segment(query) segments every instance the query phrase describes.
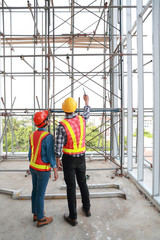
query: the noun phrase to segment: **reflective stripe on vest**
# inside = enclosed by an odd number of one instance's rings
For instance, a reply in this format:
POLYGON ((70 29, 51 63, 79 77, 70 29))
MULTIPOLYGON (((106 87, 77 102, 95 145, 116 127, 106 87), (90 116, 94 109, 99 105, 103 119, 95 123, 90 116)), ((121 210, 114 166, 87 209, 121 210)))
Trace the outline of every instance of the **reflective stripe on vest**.
POLYGON ((73 143, 73 149, 67 148, 64 146, 63 148, 63 152, 67 154, 76 154, 85 152, 85 146, 83 146, 84 130, 84 125, 83 118, 80 116, 76 116, 79 118, 80 124, 80 132, 79 147, 77 144, 77 139, 73 130, 70 124, 67 120, 62 120, 61 123, 66 126, 66 127, 70 133, 73 143))
POLYGON ((37 149, 33 149, 35 148, 33 140, 33 136, 34 134, 33 132, 30 136, 30 141, 32 148, 31 146, 32 153, 31 151, 31 156, 30 167, 40 171, 49 171, 51 169, 50 164, 49 164, 42 162, 42 161, 41 159, 38 165, 36 162, 37 158, 39 149, 41 147, 41 143, 44 138, 49 134, 49 133, 45 131, 43 132, 42 133, 39 138, 38 141, 36 148, 37 149))

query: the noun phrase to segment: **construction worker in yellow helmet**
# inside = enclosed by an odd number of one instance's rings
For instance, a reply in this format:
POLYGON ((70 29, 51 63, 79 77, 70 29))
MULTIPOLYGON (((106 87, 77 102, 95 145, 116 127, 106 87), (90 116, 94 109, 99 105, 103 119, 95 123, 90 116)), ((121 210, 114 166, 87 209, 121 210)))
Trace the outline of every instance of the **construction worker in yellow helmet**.
POLYGON ((67 98, 62 104, 62 109, 65 113, 65 119, 59 122, 59 124, 56 130, 55 149, 55 153, 57 165, 58 170, 61 166, 61 158, 62 160, 64 178, 67 188, 67 198, 68 202, 69 214, 64 214, 64 220, 73 226, 76 226, 78 223, 77 219, 76 198, 76 183, 75 176, 80 189, 82 200, 82 210, 83 214, 87 217, 91 216, 90 205, 90 201, 88 187, 86 181, 86 173, 85 150, 85 136, 86 122, 90 116, 89 97, 85 94, 83 97, 85 103, 83 115, 78 115, 75 113, 77 106, 77 102, 71 97, 67 98))

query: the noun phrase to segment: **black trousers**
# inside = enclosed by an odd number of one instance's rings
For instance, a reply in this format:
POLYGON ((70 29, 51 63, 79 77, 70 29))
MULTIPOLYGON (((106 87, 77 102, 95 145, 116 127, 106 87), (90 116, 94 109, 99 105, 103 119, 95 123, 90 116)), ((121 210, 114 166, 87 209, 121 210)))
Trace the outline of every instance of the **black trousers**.
POLYGON ((87 211, 90 209, 90 203, 88 187, 86 181, 86 171, 85 154, 82 156, 78 157, 74 157, 70 155, 64 154, 63 155, 62 160, 63 166, 64 178, 67 188, 67 196, 69 212, 69 217, 74 220, 75 219, 77 219, 76 200, 76 178, 80 189, 82 200, 82 204, 84 209, 87 211))

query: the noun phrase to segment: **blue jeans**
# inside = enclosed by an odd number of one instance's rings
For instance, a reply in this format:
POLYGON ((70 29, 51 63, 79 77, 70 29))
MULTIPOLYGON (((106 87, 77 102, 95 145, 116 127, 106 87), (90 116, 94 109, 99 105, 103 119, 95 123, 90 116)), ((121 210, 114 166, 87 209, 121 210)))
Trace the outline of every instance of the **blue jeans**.
POLYGON ((50 174, 50 171, 44 172, 46 171, 38 171, 34 169, 30 168, 30 170, 32 177, 32 194, 31 198, 32 208, 32 212, 33 214, 37 214, 37 219, 42 219, 44 216, 44 199, 45 193, 49 178, 50 174))

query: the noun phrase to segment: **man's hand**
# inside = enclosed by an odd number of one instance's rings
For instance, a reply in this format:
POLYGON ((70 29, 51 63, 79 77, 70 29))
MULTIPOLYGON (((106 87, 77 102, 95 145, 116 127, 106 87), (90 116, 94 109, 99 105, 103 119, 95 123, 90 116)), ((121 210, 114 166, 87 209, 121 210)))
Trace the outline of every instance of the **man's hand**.
POLYGON ((62 171, 62 164, 60 160, 60 158, 56 158, 56 162, 58 171, 62 171))
POLYGON ((83 98, 85 102, 85 105, 88 106, 89 104, 89 96, 85 94, 84 93, 83 98))
POLYGON ((54 177, 53 181, 56 181, 58 178, 58 173, 57 168, 53 168, 54 173, 54 177))

